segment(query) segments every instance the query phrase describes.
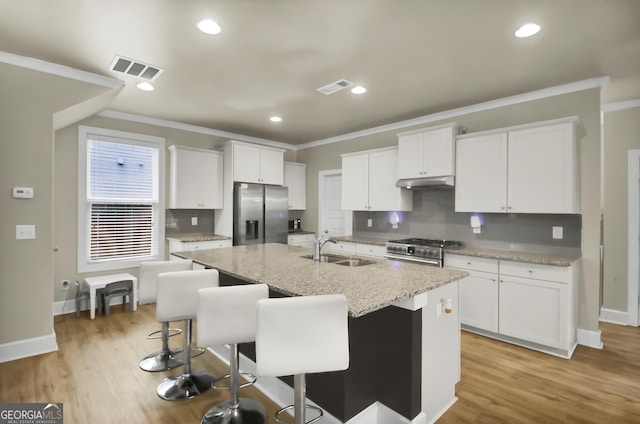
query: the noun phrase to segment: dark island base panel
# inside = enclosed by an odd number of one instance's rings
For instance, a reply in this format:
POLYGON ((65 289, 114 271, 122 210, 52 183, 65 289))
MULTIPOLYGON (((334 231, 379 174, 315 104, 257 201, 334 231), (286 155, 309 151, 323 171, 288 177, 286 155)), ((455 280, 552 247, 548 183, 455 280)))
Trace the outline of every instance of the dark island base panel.
MULTIPOLYGON (((421 310, 411 311, 394 307, 388 307, 357 318, 349 318, 350 367, 344 371, 307 375, 307 396, 328 412, 343 422, 347 421, 377 400, 411 421, 421 410, 421 351, 422 329, 421 310)), ((220 286, 246 284, 244 280, 220 272, 220 286)), ((240 352, 255 362, 255 345, 252 343, 240 344, 240 352)), ((293 377, 284 377, 280 379, 293 388, 293 377)), ((270 297, 285 297, 280 293, 270 290, 270 297)))

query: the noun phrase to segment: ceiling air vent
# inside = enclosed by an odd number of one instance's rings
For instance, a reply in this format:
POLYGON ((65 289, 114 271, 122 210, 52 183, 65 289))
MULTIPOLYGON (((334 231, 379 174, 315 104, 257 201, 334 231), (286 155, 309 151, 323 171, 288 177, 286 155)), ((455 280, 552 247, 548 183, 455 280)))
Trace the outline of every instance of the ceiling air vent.
POLYGON ((345 79, 340 80, 336 81, 322 87, 316 89, 316 91, 326 95, 329 95, 348 87, 353 85, 353 83, 345 79))
POLYGON ((154 81, 163 71, 161 68, 138 61, 119 56, 116 55, 109 68, 110 70, 132 76, 148 81, 154 81))

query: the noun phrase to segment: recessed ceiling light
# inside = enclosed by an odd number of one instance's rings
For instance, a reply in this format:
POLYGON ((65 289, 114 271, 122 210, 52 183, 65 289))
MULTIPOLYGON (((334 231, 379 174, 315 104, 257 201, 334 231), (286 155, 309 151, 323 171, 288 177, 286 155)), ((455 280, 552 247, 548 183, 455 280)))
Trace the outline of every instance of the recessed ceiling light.
POLYGON ((153 85, 147 82, 142 82, 137 84, 137 88, 144 91, 152 91, 156 88, 153 85))
POLYGON ((270 119, 271 122, 277 123, 282 121, 282 118, 278 116, 271 116, 270 119))
POLYGON ((541 27, 538 25, 534 23, 527 23, 522 26, 515 32, 515 36, 519 38, 522 38, 529 37, 536 34, 540 31, 541 27))
POLYGON ((206 19, 199 22, 198 22, 197 26, 201 32, 208 34, 213 35, 219 34, 221 32, 221 28, 218 23, 213 20, 209 19, 206 19))
POLYGON ((361 86, 355 86, 355 87, 351 89, 351 93, 356 94, 363 94, 367 91, 365 87, 361 86))

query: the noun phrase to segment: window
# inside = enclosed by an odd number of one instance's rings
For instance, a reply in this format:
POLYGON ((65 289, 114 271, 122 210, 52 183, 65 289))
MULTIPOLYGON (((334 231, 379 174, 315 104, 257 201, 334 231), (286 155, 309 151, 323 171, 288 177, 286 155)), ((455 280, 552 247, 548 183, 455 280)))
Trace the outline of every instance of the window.
POLYGON ((165 142, 163 138, 84 126, 79 126, 78 146, 78 272, 85 272, 137 267, 141 261, 164 259, 164 220, 165 142))

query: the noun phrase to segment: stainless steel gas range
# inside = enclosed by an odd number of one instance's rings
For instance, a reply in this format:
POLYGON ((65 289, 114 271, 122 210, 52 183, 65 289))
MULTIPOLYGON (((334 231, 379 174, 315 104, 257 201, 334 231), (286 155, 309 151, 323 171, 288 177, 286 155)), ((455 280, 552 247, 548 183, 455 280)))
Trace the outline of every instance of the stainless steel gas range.
POLYGON ((426 239, 416 238, 407 238, 407 239, 387 241, 386 246, 386 253, 385 257, 391 259, 407 260, 426 264, 434 266, 443 267, 444 249, 447 248, 461 246, 461 242, 445 240, 426 239))

